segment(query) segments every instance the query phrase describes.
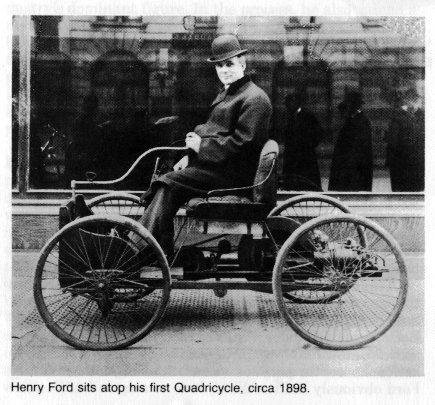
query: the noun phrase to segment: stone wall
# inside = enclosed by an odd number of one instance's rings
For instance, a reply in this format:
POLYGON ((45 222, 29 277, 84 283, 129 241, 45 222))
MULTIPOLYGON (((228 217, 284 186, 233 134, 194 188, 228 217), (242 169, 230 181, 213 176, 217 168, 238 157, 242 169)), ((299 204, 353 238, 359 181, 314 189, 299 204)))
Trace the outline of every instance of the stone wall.
MULTIPOLYGON (((372 203, 358 203, 358 201, 344 200, 350 207, 352 212, 369 218, 378 223, 395 237, 404 252, 423 252, 425 248, 424 231, 425 227, 424 214, 424 207, 421 202, 401 202, 397 197, 394 204, 391 197, 387 203, 379 204, 374 197, 372 203)), ((58 229, 58 203, 57 205, 53 203, 49 206, 45 205, 30 209, 24 205, 13 205, 12 232, 12 249, 41 249, 48 239, 53 236, 58 229)), ((214 224, 210 228, 211 233, 246 233, 246 228, 245 224, 234 225, 214 224)), ((184 218, 181 216, 176 219, 176 228, 184 218)), ((203 232, 202 224, 197 224, 197 232, 203 232)))

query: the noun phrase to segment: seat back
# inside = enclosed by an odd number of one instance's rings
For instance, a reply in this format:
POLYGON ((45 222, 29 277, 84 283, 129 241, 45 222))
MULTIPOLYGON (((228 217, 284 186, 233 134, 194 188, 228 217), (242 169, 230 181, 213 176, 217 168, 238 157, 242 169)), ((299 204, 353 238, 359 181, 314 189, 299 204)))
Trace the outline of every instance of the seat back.
POLYGON ((74 201, 70 198, 65 204, 60 207, 59 212, 59 229, 61 229, 69 223, 73 221, 75 218, 75 206, 74 201))
POLYGON ((257 171, 255 177, 254 184, 258 184, 253 191, 253 201, 270 205, 275 207, 277 199, 277 160, 279 152, 279 148, 277 142, 273 140, 268 140, 263 147, 259 159, 257 171))
POLYGON ((82 194, 78 194, 73 198, 69 199, 65 204, 60 207, 59 212, 59 230, 65 226, 76 219, 91 215, 93 215, 93 212, 87 205, 82 194))

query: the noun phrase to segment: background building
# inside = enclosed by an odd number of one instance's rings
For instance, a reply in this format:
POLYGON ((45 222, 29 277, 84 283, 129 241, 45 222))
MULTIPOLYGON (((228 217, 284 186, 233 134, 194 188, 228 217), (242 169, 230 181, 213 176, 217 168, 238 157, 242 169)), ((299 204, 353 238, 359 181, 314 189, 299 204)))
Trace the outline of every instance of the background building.
MULTIPOLYGON (((413 87, 424 99, 424 19, 414 18, 411 24, 404 24, 405 18, 275 17, 169 16, 18 16, 13 19, 13 107, 12 160, 14 212, 22 216, 31 215, 28 206, 46 206, 66 197, 70 178, 84 177, 87 170, 96 171, 99 179, 113 178, 123 173, 141 152, 153 146, 169 144, 184 139, 185 133, 207 117, 209 106, 219 87, 213 67, 204 62, 210 55, 210 42, 220 33, 237 33, 243 48, 248 48, 248 75, 270 95, 274 110, 271 134, 284 149, 289 114, 285 106, 286 97, 304 91, 307 109, 316 115, 324 131, 317 153, 321 173, 323 190, 327 190, 333 149, 341 124, 338 106, 347 91, 357 90, 362 93, 365 112, 372 125, 373 161, 373 193, 345 194, 343 198, 369 208, 381 204, 385 209, 399 201, 406 201, 411 210, 422 205, 423 195, 413 193, 396 197, 392 194, 388 169, 385 165, 386 135, 392 111, 397 105, 399 95, 413 87), (164 125, 154 125, 161 117, 178 116, 164 125)), ((149 167, 145 162, 120 189, 143 190, 148 186, 145 173, 149 167)), ((280 193, 283 198, 291 192, 282 185, 280 193)), ((25 219, 17 216, 14 229, 25 219)), ((17 239, 15 246, 25 246, 17 239)))

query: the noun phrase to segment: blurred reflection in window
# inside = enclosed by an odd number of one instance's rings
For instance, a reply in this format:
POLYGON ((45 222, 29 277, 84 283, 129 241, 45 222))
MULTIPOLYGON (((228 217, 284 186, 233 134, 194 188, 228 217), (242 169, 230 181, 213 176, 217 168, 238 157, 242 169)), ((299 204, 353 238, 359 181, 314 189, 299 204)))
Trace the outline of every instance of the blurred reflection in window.
MULTIPOLYGON (((274 112, 271 136, 279 142, 282 151, 278 168, 281 190, 310 190, 367 191, 381 192, 423 190, 424 140, 424 107, 416 112, 411 146, 394 133, 399 124, 398 114, 404 111, 400 99, 411 87, 424 98, 425 73, 424 56, 424 38, 408 36, 383 23, 383 19, 332 17, 297 17, 281 16, 232 18, 220 16, 32 16, 30 140, 19 139, 17 120, 13 121, 12 163, 13 185, 17 184, 17 164, 20 147, 30 147, 28 166, 30 188, 47 189, 68 187, 71 177, 83 177, 86 171, 97 171, 97 179, 109 179, 121 175, 144 149, 184 139, 185 134, 206 118, 218 88, 213 68, 205 62, 210 55, 210 45, 217 32, 237 32, 242 46, 248 49, 249 74, 268 94, 272 101, 274 112), (344 123, 337 107, 350 90, 358 91, 365 102, 363 114, 370 123, 371 133, 358 148, 341 146, 353 137, 343 135, 344 123), (409 172, 414 180, 396 180, 395 160, 404 159, 400 148, 409 149, 409 172), (302 90, 305 104, 289 111, 286 103, 302 90), (294 121, 297 109, 310 115, 302 125, 302 114, 294 121), (91 95, 95 98, 97 107, 85 108, 91 95), (80 130, 79 121, 88 123, 87 131, 80 130), (359 169, 350 167, 360 161, 359 169)), ((155 162, 148 162, 136 170, 127 183, 118 186, 123 189, 142 190, 147 187, 147 174, 155 162)), ((13 98, 19 106, 19 73, 18 36, 14 32, 13 73, 13 98)))

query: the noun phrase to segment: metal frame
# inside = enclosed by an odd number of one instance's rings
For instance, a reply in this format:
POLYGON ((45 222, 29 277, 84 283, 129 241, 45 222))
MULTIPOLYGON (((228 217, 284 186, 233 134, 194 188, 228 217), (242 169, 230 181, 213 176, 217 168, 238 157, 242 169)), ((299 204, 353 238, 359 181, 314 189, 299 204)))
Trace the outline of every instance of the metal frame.
POLYGON ((72 197, 75 198, 76 186, 79 185, 112 185, 120 182, 124 180, 130 174, 143 158, 155 152, 170 151, 186 151, 189 149, 186 147, 157 147, 148 150, 141 154, 136 160, 125 174, 118 178, 113 180, 105 180, 95 181, 91 178, 96 174, 92 172, 88 172, 88 180, 81 180, 83 181, 73 180, 71 181, 72 197))
MULTIPOLYGON (((192 250, 193 268, 187 263, 176 264, 183 247, 195 247, 210 241, 222 238, 226 234, 220 234, 190 245, 184 246, 194 222, 190 223, 170 264, 158 243, 140 223, 126 217, 101 215, 86 217, 76 220, 71 216, 71 222, 54 235, 44 248, 38 263, 37 273, 40 278, 34 282, 34 293, 38 309, 49 329, 58 337, 67 343, 79 348, 99 350, 125 347, 134 343, 148 334, 165 311, 171 289, 213 290, 218 297, 224 297, 228 290, 247 290, 274 294, 281 314, 290 326, 305 339, 321 347, 336 349, 348 349, 360 347, 378 338, 391 327, 399 315, 404 304, 406 295, 406 270, 398 243, 378 225, 369 223, 366 219, 348 214, 336 217, 332 215, 321 218, 314 218, 295 230, 284 222, 277 229, 287 231, 283 244, 281 239, 277 241, 272 233, 275 228, 272 224, 268 224, 268 216, 256 222, 260 223, 262 228, 262 237, 269 236, 270 242, 259 246, 265 261, 258 265, 256 254, 257 246, 255 242, 251 245, 250 241, 244 246, 239 242, 237 257, 223 257, 221 255, 235 251, 231 248, 217 249, 217 255, 212 255, 216 248, 211 246, 209 259, 200 251, 192 250), (52 313, 48 310, 42 288, 42 273, 45 268, 45 259, 50 251, 47 247, 61 238, 66 229, 78 228, 88 221, 90 223, 98 221, 111 222, 121 225, 128 225, 148 241, 162 266, 164 275, 163 284, 154 285, 147 282, 146 273, 140 272, 141 282, 131 281, 141 287, 153 290, 162 288, 165 293, 164 299, 148 324, 143 326, 123 340, 99 342, 82 341, 81 332, 78 338, 52 319, 52 313), (282 272, 287 263, 287 253, 303 234, 319 223, 333 220, 342 221, 353 220, 362 223, 370 229, 381 230, 379 234, 392 247, 394 256, 398 257, 401 280, 400 291, 389 316, 376 324, 374 330, 362 329, 355 340, 352 336, 351 342, 331 339, 322 332, 312 335, 304 323, 295 318, 284 302, 312 304, 320 303, 327 304, 335 300, 345 293, 353 286, 339 278, 330 282, 311 283, 307 281, 307 275, 303 273, 305 266, 317 266, 314 258, 307 257, 303 254, 290 259, 295 270, 291 278, 283 278, 282 272), (301 291, 313 292, 313 297, 298 296, 291 293, 301 291), (318 298, 318 292, 331 294, 318 298)), ((114 305, 108 287, 110 282, 105 279, 96 279, 98 286, 92 286, 90 292, 97 290, 101 296, 90 297, 88 302, 96 300, 103 317, 108 315, 114 305)), ((114 184, 123 180, 131 172, 141 159, 153 152, 165 150, 186 150, 186 148, 163 147, 151 149, 140 156, 124 175, 114 180, 97 182, 101 184, 114 184)), ((208 195, 222 195, 227 193, 252 190, 267 181, 274 171, 276 159, 274 159, 268 174, 264 180, 252 186, 233 189, 212 190, 208 195)), ((93 183, 92 179, 85 181, 72 181, 72 198, 69 203, 77 202, 76 185, 93 183)), ((186 217, 174 240, 174 246, 179 238, 190 217, 186 217)), ((321 272, 308 273, 323 279, 323 263, 320 258, 321 272)), ((120 289, 128 288, 132 283, 125 284, 121 279, 121 284, 112 287, 120 289)), ((354 277, 354 272, 348 274, 344 269, 345 277, 354 277)), ((78 295, 86 295, 86 291, 78 291, 78 295)), ((366 243, 361 243, 362 248, 366 248, 366 243)), ((91 274, 95 269, 90 264, 91 274)), ((356 260, 351 256, 351 264, 356 260)), ((202 219, 192 216, 196 221, 202 219)), ((248 223, 248 235, 251 230, 248 223)), ((67 291, 61 284, 62 291, 67 291)), ((379 271, 375 267, 374 274, 379 271)), ((94 328, 95 321, 90 327, 94 328)))

